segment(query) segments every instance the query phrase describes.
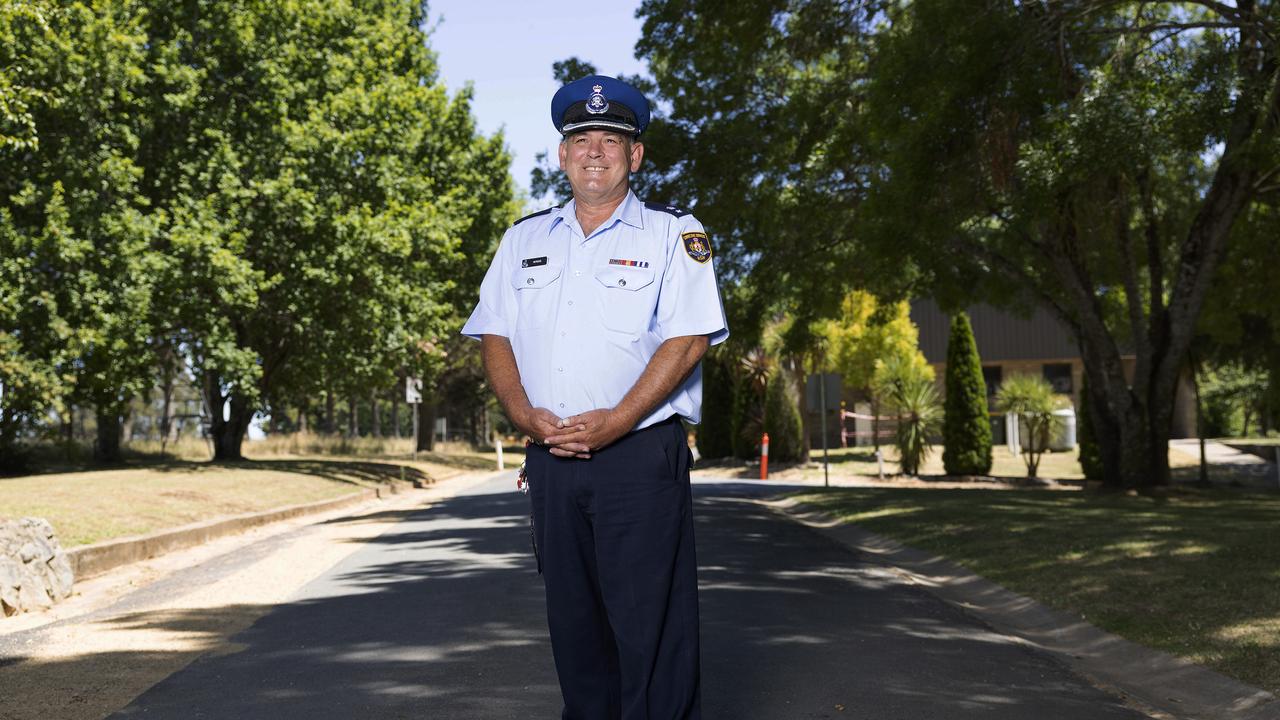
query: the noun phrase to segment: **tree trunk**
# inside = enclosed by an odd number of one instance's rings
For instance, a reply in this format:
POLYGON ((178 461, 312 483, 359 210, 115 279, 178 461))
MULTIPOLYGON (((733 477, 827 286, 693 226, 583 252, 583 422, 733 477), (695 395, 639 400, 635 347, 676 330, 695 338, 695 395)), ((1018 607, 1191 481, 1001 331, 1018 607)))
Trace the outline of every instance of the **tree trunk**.
POLYGON ((93 454, 95 461, 106 463, 118 463, 122 460, 120 450, 121 430, 120 405, 110 404, 98 404, 96 408, 97 431, 93 454))
POLYGON ((120 443, 122 444, 131 442, 133 437, 133 428, 135 417, 131 403, 127 403, 123 408, 123 413, 120 443))
POLYGON ((396 439, 400 439, 401 433, 399 422, 400 414, 400 400, 403 389, 403 380, 392 390, 391 401, 391 418, 392 436, 396 439))
POLYGON ((161 388, 162 402, 161 414, 159 426, 159 432, 162 449, 162 454, 166 451, 168 443, 172 441, 172 432, 174 428, 173 417, 173 384, 172 373, 165 372, 163 376, 161 388))
POLYGON ((382 435, 378 398, 376 390, 370 390, 370 396, 371 418, 371 435, 376 438, 380 438, 382 435))
POLYGON ((802 426, 802 438, 799 461, 803 464, 809 462, 811 453, 811 426, 810 413, 808 412, 807 401, 806 373, 804 363, 793 357, 790 369, 794 384, 799 390, 798 408, 802 426))
POLYGON ((354 438, 358 436, 358 405, 354 393, 348 396, 348 437, 354 438))
POLYGON ((210 372, 205 374, 203 391, 210 418, 210 438, 214 447, 214 462, 242 461, 242 442, 248 427, 253 418, 254 410, 243 398, 235 395, 225 396, 221 390, 221 383, 214 373, 210 372), (224 411, 229 404, 229 413, 224 411))
POLYGON ((230 406, 229 418, 223 421, 220 414, 215 416, 219 420, 214 424, 213 437, 215 449, 214 462, 238 461, 243 459, 242 450, 242 443, 254 413, 252 408, 240 398, 234 395, 229 398, 230 406))
POLYGON ((417 444, 417 451, 431 452, 434 447, 434 429, 437 413, 437 407, 434 401, 428 402, 425 397, 422 402, 417 405, 419 416, 419 434, 417 444))

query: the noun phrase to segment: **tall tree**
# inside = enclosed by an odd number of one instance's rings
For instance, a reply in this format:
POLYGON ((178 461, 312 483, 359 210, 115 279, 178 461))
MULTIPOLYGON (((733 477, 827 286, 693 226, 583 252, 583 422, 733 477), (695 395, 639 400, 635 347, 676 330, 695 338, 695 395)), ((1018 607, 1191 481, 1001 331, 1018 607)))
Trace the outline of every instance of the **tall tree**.
POLYGON ((828 0, 723 4, 700 0, 649 0, 640 7, 646 22, 637 53, 648 60, 688 152, 663 179, 698 200, 698 214, 714 232, 738 245, 763 299, 802 292, 831 308, 826 278, 834 274, 891 293, 917 287, 955 304, 974 299, 1044 303, 1075 331, 1085 360, 1106 480, 1112 487, 1165 484, 1174 391, 1208 288, 1243 212, 1274 193, 1280 170, 1279 8, 1274 2, 988 2, 846 3, 828 0), (1126 347, 1137 355, 1130 383, 1120 356, 1126 347))
POLYGON ((944 445, 943 458, 944 467, 948 475, 985 475, 990 472, 992 461, 992 438, 986 387, 976 343, 967 314, 960 312, 952 316, 947 351, 947 362, 945 374, 946 394, 944 404, 943 439, 944 445))
MULTIPOLYGON (((26 321, 0 327, 18 345, 36 346, 37 362, 51 362, 63 370, 43 379, 61 377, 71 382, 58 383, 62 396, 96 408, 98 433, 94 454, 102 460, 119 460, 121 420, 131 400, 146 386, 152 357, 147 349, 155 261, 151 246, 156 222, 139 187, 140 171, 135 158, 147 115, 138 95, 146 77, 145 35, 136 5, 122 1, 58 3, 22 13, 23 83, 36 92, 18 94, 27 122, 20 125, 28 139, 4 145, 0 189, 0 224, 5 225, 4 255, 10 260, 4 283, 16 302, 36 302, 42 308, 24 314, 26 321), (49 344, 61 340, 61 350, 49 344)), ((15 386, 34 387, 16 378, 15 386)))
POLYGON ((324 389, 345 394, 391 383, 394 371, 420 374, 438 364, 437 339, 449 334, 457 314, 451 297, 476 275, 475 267, 513 213, 507 156, 500 137, 480 137, 470 113, 470 91, 448 97, 422 30, 425 7, 405 1, 331 5, 308 0, 281 2, 153 4, 150 51, 169 71, 157 79, 152 93, 166 100, 165 115, 148 138, 146 187, 155 204, 172 209, 166 242, 178 332, 184 336, 210 408, 216 459, 235 459, 252 416, 275 396, 295 401, 324 389))

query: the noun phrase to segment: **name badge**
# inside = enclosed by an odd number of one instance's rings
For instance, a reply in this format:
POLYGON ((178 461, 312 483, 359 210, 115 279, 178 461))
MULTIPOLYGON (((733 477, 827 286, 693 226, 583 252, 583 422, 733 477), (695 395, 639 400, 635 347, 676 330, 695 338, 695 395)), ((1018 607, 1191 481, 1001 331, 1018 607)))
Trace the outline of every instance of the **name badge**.
POLYGON ((523 259, 521 266, 523 268, 542 266, 546 265, 548 260, 546 256, 523 259))

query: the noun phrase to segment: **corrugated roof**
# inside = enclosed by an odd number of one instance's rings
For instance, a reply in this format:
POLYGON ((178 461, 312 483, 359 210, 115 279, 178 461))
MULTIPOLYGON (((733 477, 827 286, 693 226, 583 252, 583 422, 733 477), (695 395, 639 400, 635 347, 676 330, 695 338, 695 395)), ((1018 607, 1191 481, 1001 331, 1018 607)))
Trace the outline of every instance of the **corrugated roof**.
MULTIPOLYGON (((967 308, 980 356, 984 362, 1011 360, 1040 360, 1074 358, 1079 356, 1079 350, 1073 332, 1049 311, 1040 306, 1034 307, 1025 318, 983 303, 967 308)), ((930 298, 911 301, 911 319, 919 327, 919 346, 930 363, 945 362, 950 320, 930 298)))

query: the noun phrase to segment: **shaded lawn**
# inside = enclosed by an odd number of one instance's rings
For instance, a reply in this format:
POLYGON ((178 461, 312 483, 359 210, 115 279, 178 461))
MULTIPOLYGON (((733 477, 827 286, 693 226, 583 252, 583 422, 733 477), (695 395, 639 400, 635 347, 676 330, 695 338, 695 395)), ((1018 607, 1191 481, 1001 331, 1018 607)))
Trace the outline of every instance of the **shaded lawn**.
POLYGON ((994 581, 1058 609, 1079 614, 1093 624, 1137 642, 1178 655, 1275 693, 1280 691, 1280 495, 1180 488, 1158 497, 1052 491, 928 490, 856 488, 803 493, 799 498, 859 526, 949 558, 994 581))

